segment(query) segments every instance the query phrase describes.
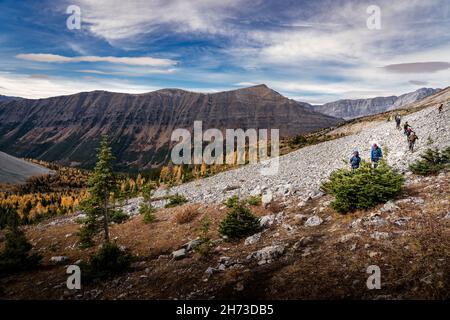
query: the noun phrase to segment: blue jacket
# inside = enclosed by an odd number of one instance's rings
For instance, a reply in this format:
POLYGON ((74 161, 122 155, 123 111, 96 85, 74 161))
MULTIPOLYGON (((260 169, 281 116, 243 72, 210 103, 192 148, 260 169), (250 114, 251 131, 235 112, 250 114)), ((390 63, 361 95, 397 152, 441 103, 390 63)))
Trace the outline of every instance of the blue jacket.
POLYGON ((371 161, 374 162, 378 162, 382 156, 382 152, 381 148, 377 147, 378 148, 372 148, 371 153, 371 161))
POLYGON ((350 162, 352 169, 356 169, 359 168, 360 163, 361 161, 361 157, 360 159, 359 155, 357 156, 353 156, 350 160, 350 162))

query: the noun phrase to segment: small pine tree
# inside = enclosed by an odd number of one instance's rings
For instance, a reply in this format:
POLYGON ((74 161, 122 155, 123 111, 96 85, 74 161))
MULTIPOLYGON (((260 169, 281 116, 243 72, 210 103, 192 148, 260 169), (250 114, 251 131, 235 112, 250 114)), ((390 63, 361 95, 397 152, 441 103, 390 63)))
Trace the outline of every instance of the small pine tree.
POLYGON ((102 135, 100 146, 97 156, 97 162, 94 170, 89 180, 89 198, 82 203, 82 208, 86 213, 87 217, 80 231, 81 245, 87 246, 92 244, 92 237, 101 230, 100 224, 103 224, 104 238, 105 242, 109 242, 109 205, 111 193, 117 190, 117 180, 112 168, 112 162, 114 158, 106 135, 102 135))
POLYGON ((361 164, 360 168, 355 170, 341 169, 332 172, 328 181, 322 185, 322 190, 335 196, 335 200, 331 204, 332 208, 339 212, 344 213, 360 209, 367 209, 372 207, 379 203, 383 203, 393 198, 400 193, 404 179, 402 175, 396 172, 387 164, 385 160, 381 160, 377 168, 371 168, 370 164, 364 161, 361 164))
POLYGON ((5 236, 5 243, 3 251, 0 254, 0 273, 7 272, 11 272, 25 270, 35 266, 39 263, 42 258, 42 256, 36 253, 30 253, 32 246, 28 241, 23 231, 19 229, 19 218, 17 212, 9 212, 8 219, 7 232, 5 236))
POLYGON ((235 195, 227 199, 224 203, 226 207, 231 208, 232 208, 238 205, 239 203, 239 196, 237 195, 235 195))
POLYGON ((200 233, 199 242, 193 248, 194 251, 198 253, 202 256, 204 257, 208 257, 211 253, 215 246, 209 235, 209 231, 211 222, 206 214, 201 221, 200 233))
POLYGON ((119 274, 125 271, 130 265, 134 258, 133 254, 127 250, 121 249, 116 243, 110 242, 105 242, 100 249, 100 250, 91 256, 89 263, 82 263, 80 266, 82 270, 84 277, 87 281, 91 281, 105 279, 119 274))
POLYGON ((236 239, 244 237, 253 234, 260 228, 259 219, 251 212, 252 211, 241 202, 233 207, 232 211, 229 213, 225 219, 221 221, 219 228, 219 233, 231 239, 236 239))
POLYGON ((410 169, 413 173, 421 175, 428 175, 435 174, 446 167, 450 166, 450 147, 448 147, 441 152, 436 149, 427 149, 424 153, 420 155, 420 159, 411 165, 410 164, 410 169))
POLYGON ((178 194, 168 196, 168 203, 164 206, 167 208, 175 207, 177 206, 185 203, 189 201, 184 196, 177 193, 178 194))

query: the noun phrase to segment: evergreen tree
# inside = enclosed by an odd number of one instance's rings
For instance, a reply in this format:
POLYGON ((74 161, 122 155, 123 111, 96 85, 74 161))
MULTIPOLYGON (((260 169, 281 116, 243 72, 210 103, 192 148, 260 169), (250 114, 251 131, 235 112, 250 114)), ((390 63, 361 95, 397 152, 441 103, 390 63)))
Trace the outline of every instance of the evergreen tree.
POLYGON ((6 221, 7 223, 7 232, 5 236, 5 243, 3 251, 0 254, 0 273, 24 270, 32 267, 38 264, 42 258, 38 253, 30 253, 32 246, 28 241, 23 231, 19 229, 19 223, 20 223, 18 215, 16 211, 10 210, 7 215, 6 221))
POLYGON ((420 155, 420 159, 410 166, 410 169, 413 173, 421 175, 428 175, 435 174, 446 167, 450 166, 450 147, 448 147, 441 152, 436 149, 427 149, 424 153, 420 155))
POLYGON ((371 168, 369 163, 362 161, 360 168, 355 170, 341 169, 332 172, 328 181, 322 185, 322 190, 335 196, 335 200, 331 204, 332 208, 339 212, 344 213, 360 209, 367 209, 372 207, 379 203, 383 203, 393 198, 400 193, 404 179, 402 175, 396 172, 387 164, 385 160, 381 160, 377 168, 371 168))
POLYGON ((238 203, 234 205, 232 210, 225 219, 221 221, 219 228, 219 233, 232 239, 236 239, 244 237, 253 234, 258 231, 260 227, 259 220, 251 211, 251 210, 242 203, 238 203))
POLYGON ((83 245, 87 246, 92 245, 92 237, 96 234, 103 228, 105 242, 109 242, 109 205, 111 193, 117 190, 117 180, 112 168, 112 162, 114 158, 106 135, 102 135, 101 141, 97 156, 97 160, 95 168, 88 182, 89 190, 89 198, 83 202, 82 207, 86 213, 87 217, 80 232, 80 239, 83 245))

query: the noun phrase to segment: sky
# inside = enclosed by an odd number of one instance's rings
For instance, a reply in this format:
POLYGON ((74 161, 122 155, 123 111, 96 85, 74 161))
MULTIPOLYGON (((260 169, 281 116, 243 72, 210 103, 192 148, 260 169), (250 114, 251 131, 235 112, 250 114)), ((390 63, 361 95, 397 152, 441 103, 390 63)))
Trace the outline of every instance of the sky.
POLYGON ((32 1, 0 0, 0 94, 30 98, 40 98, 96 90, 133 93, 142 93, 165 88, 178 88, 199 92, 213 92, 231 90, 263 83, 290 98, 314 104, 319 104, 345 98, 351 99, 379 96, 399 95, 423 87, 443 88, 450 85, 450 0, 372 0, 368 1, 330 0, 301 1, 287 0, 262 1, 258 0, 108 0, 32 1))

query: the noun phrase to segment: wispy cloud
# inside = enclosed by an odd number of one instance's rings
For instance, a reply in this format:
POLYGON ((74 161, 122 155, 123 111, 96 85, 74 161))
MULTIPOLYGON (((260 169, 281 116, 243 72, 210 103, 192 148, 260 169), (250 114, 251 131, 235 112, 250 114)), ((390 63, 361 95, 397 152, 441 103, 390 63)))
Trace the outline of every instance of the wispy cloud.
POLYGON ((118 64, 123 64, 136 66, 167 67, 174 66, 177 62, 173 60, 169 59, 163 59, 148 57, 123 57, 101 56, 84 56, 70 57, 59 55, 53 54, 33 53, 28 54, 19 54, 15 56, 20 59, 33 61, 37 62, 60 63, 92 62, 106 62, 118 64))
POLYGON ((87 28, 90 32, 111 42, 152 33, 162 28, 181 33, 199 32, 213 34, 226 32, 225 21, 233 16, 234 11, 241 9, 243 4, 251 2, 244 0, 235 0, 221 1, 199 0, 194 1, 182 0, 156 0, 152 1, 142 0, 131 0, 127 1, 117 0, 79 0, 78 3, 82 9, 82 22, 87 24, 87 28))
POLYGON ((427 81, 413 80, 409 80, 411 81, 407 81, 411 84, 415 85, 424 86, 428 84, 428 82, 427 81))
POLYGON ((144 93, 150 91, 157 90, 159 87, 140 85, 121 80, 107 79, 86 78, 81 82, 74 79, 72 80, 58 77, 46 78, 42 78, 30 77, 26 75, 16 75, 0 74, 0 83, 2 83, 2 91, 0 94, 11 96, 18 96, 26 98, 44 98, 61 95, 75 94, 79 92, 97 90, 103 90, 116 92, 137 93, 144 93))
POLYGON ((450 68, 450 63, 446 62, 416 62, 412 63, 393 64, 385 66, 382 68, 389 72, 400 73, 433 73, 438 71, 445 70, 450 68))
POLYGON ((76 70, 77 72, 84 73, 102 75, 116 75, 136 77, 145 75, 154 74, 172 74, 176 72, 176 69, 170 68, 172 69, 143 69, 132 71, 105 71, 92 69, 88 69, 76 70))

